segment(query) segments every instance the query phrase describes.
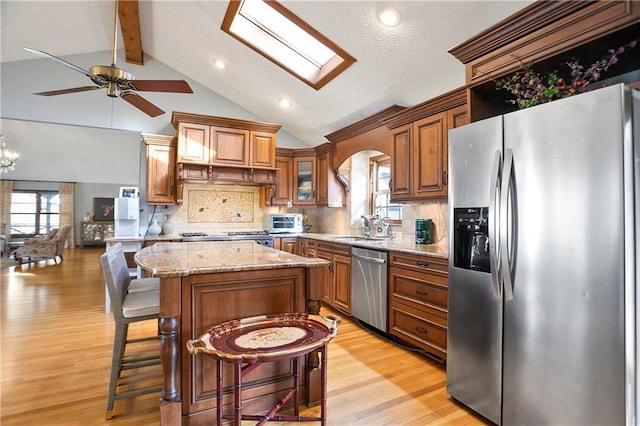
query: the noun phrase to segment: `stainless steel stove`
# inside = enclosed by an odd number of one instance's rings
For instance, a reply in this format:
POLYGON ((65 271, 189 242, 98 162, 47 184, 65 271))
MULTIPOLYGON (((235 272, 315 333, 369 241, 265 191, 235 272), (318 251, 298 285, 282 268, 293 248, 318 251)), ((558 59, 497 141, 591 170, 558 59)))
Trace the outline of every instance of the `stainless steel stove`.
POLYGON ((180 233, 183 242, 215 241, 244 241, 242 240, 254 241, 262 245, 269 247, 273 247, 274 243, 273 236, 268 233, 268 231, 260 230, 258 231, 241 231, 229 232, 225 234, 215 234, 211 235, 201 232, 190 232, 180 233))

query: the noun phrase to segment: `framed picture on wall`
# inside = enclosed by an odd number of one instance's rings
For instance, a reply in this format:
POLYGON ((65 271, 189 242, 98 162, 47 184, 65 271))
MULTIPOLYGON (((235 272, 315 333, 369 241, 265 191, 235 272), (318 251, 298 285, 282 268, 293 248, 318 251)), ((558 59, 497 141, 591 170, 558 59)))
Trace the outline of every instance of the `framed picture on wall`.
POLYGON ((114 221, 114 198, 93 198, 94 208, 94 221, 114 221))
POLYGON ((120 187, 120 192, 119 197, 122 198, 138 198, 139 194, 138 189, 137 187, 120 187))

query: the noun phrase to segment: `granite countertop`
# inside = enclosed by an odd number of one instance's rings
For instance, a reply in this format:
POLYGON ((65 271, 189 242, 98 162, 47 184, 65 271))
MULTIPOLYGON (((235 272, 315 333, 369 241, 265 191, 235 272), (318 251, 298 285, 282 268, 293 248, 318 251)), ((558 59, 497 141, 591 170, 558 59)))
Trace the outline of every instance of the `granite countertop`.
POLYGON ((195 274, 287 268, 304 267, 321 267, 329 264, 327 260, 316 258, 308 258, 295 255, 258 244, 252 241, 210 241, 206 242, 160 242, 142 249, 135 254, 134 260, 143 269, 151 273, 153 277, 185 276, 195 274))
POLYGON ((322 241, 345 244, 353 246, 386 251, 394 251, 420 255, 427 255, 435 257, 448 259, 448 245, 428 244, 422 245, 411 242, 394 240, 390 238, 366 238, 362 236, 351 236, 328 234, 302 233, 300 234, 287 234, 290 236, 294 236, 322 241))
POLYGON ((139 242, 150 241, 159 242, 163 241, 167 242, 174 241, 181 241, 182 237, 178 235, 158 235, 154 236, 144 236, 130 237, 105 237, 104 240, 106 242, 114 242, 112 243, 121 242, 139 242))

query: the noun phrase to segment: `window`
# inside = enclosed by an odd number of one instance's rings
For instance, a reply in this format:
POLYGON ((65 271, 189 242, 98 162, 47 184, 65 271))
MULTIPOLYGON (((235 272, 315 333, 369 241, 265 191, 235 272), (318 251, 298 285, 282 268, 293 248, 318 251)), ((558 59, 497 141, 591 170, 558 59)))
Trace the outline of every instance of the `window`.
POLYGON ((53 229, 59 227, 60 199, 58 191, 13 191, 11 199, 11 221, 10 232, 12 238, 19 238, 32 237, 39 234, 47 234, 53 229))
POLYGON ((400 224, 402 220, 402 212, 401 205, 396 203, 391 203, 390 198, 390 188, 389 184, 391 176, 390 171, 390 156, 378 156, 370 158, 371 203, 370 208, 372 214, 376 214, 381 217, 388 217, 393 224, 400 224))
POLYGON ((275 0, 232 0, 229 4, 221 29, 317 90, 325 85, 357 60, 275 0))

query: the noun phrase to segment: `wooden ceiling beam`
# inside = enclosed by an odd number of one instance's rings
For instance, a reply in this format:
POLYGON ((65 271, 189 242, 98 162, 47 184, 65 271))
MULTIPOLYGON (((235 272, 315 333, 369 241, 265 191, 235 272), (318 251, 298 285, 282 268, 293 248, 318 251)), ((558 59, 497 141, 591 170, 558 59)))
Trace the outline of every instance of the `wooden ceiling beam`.
POLYGON ((140 65, 144 65, 141 37, 138 0, 118 0, 118 16, 122 32, 123 40, 125 48, 125 62, 140 65))

